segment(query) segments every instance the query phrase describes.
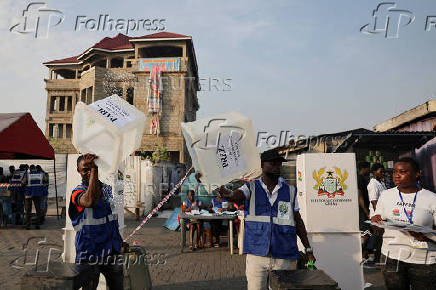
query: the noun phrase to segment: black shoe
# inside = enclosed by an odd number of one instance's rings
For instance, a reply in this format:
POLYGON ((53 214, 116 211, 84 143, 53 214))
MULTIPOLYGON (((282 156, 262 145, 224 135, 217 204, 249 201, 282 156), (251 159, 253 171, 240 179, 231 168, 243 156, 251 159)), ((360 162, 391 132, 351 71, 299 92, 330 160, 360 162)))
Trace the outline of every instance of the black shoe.
POLYGON ((26 230, 30 230, 32 228, 30 226, 26 226, 25 228, 26 230))
POLYGON ((38 226, 37 224, 35 227, 36 230, 39 230, 40 228, 39 224, 38 226))

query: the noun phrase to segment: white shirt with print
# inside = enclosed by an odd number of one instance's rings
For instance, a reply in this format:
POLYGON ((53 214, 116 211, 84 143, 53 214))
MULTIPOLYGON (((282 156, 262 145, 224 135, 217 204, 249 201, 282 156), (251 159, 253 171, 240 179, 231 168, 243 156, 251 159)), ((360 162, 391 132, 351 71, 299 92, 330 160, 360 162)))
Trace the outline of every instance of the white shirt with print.
MULTIPOLYGON (((398 188, 396 187, 382 192, 377 204, 375 215, 380 215, 382 219, 391 222, 410 224, 410 223, 404 211, 404 208, 409 216, 413 208, 412 218, 413 224, 430 228, 431 230, 436 224, 436 194, 426 189, 422 189, 415 193, 402 193, 403 203, 401 200, 398 188), (413 205, 415 194, 417 194, 415 205, 413 205)), ((436 243, 430 242, 424 243, 420 243, 405 231, 393 230, 385 229, 383 240, 382 253, 386 256, 392 259, 397 259, 404 262, 419 264, 432 264, 436 263, 436 243)))

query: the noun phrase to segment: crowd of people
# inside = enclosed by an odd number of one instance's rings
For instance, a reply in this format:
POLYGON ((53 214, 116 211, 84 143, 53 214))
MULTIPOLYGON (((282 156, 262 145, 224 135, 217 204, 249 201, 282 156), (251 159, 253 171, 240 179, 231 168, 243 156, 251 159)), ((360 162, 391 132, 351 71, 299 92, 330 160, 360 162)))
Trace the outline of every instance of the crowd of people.
MULTIPOLYGON (((186 226, 189 231, 190 243, 190 249, 194 251, 199 248, 208 247, 221 247, 220 239, 220 235, 226 231, 228 227, 228 221, 214 220, 204 222, 204 221, 193 218, 185 221, 186 226), (208 237, 208 243, 206 243, 208 237)), ((187 199, 182 204, 182 212, 189 213, 193 210, 205 210, 211 213, 221 213, 227 211, 234 212, 237 210, 243 210, 243 205, 239 206, 235 203, 231 203, 219 196, 213 197, 208 204, 196 199, 196 191, 201 187, 200 182, 201 173, 192 173, 188 179, 188 182, 186 194, 187 199)), ((236 228, 235 235, 238 231, 238 219, 235 223, 236 228)))
POLYGON ((45 222, 45 218, 47 211, 47 201, 49 182, 49 177, 48 173, 44 171, 40 165, 33 165, 21 164, 17 170, 14 166, 9 166, 9 174, 3 175, 3 168, 0 168, 0 182, 1 186, 0 203, 0 225, 7 228, 10 223, 13 226, 22 225, 27 229, 31 229, 32 223, 37 230, 45 222), (32 218, 32 204, 34 205, 36 213, 36 218, 32 218))

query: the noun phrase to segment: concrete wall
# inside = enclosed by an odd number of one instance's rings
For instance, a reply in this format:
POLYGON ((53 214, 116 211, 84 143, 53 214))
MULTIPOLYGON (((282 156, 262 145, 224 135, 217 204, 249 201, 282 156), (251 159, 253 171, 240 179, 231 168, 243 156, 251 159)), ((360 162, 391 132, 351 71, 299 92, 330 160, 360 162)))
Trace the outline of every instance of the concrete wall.
POLYGON ((381 123, 374 126, 374 130, 378 132, 382 132, 398 128, 407 123, 413 122, 417 119, 425 116, 433 112, 436 112, 436 100, 431 100, 423 104, 415 107, 407 111, 402 113, 399 115, 381 123))

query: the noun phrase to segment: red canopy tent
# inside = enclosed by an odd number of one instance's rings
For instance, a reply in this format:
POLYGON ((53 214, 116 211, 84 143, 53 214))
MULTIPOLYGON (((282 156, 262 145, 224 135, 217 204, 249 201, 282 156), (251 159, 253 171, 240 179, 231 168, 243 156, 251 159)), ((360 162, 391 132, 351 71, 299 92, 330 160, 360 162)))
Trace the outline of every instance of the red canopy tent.
POLYGON ((54 150, 46 138, 33 119, 30 113, 0 113, 0 159, 47 159, 54 160, 55 158, 54 150))
POLYGON ((55 157, 54 150, 46 138, 33 119, 30 113, 0 113, 0 159, 37 159, 54 160, 54 167, 55 187, 57 213, 59 219, 58 208, 56 174, 55 157))

